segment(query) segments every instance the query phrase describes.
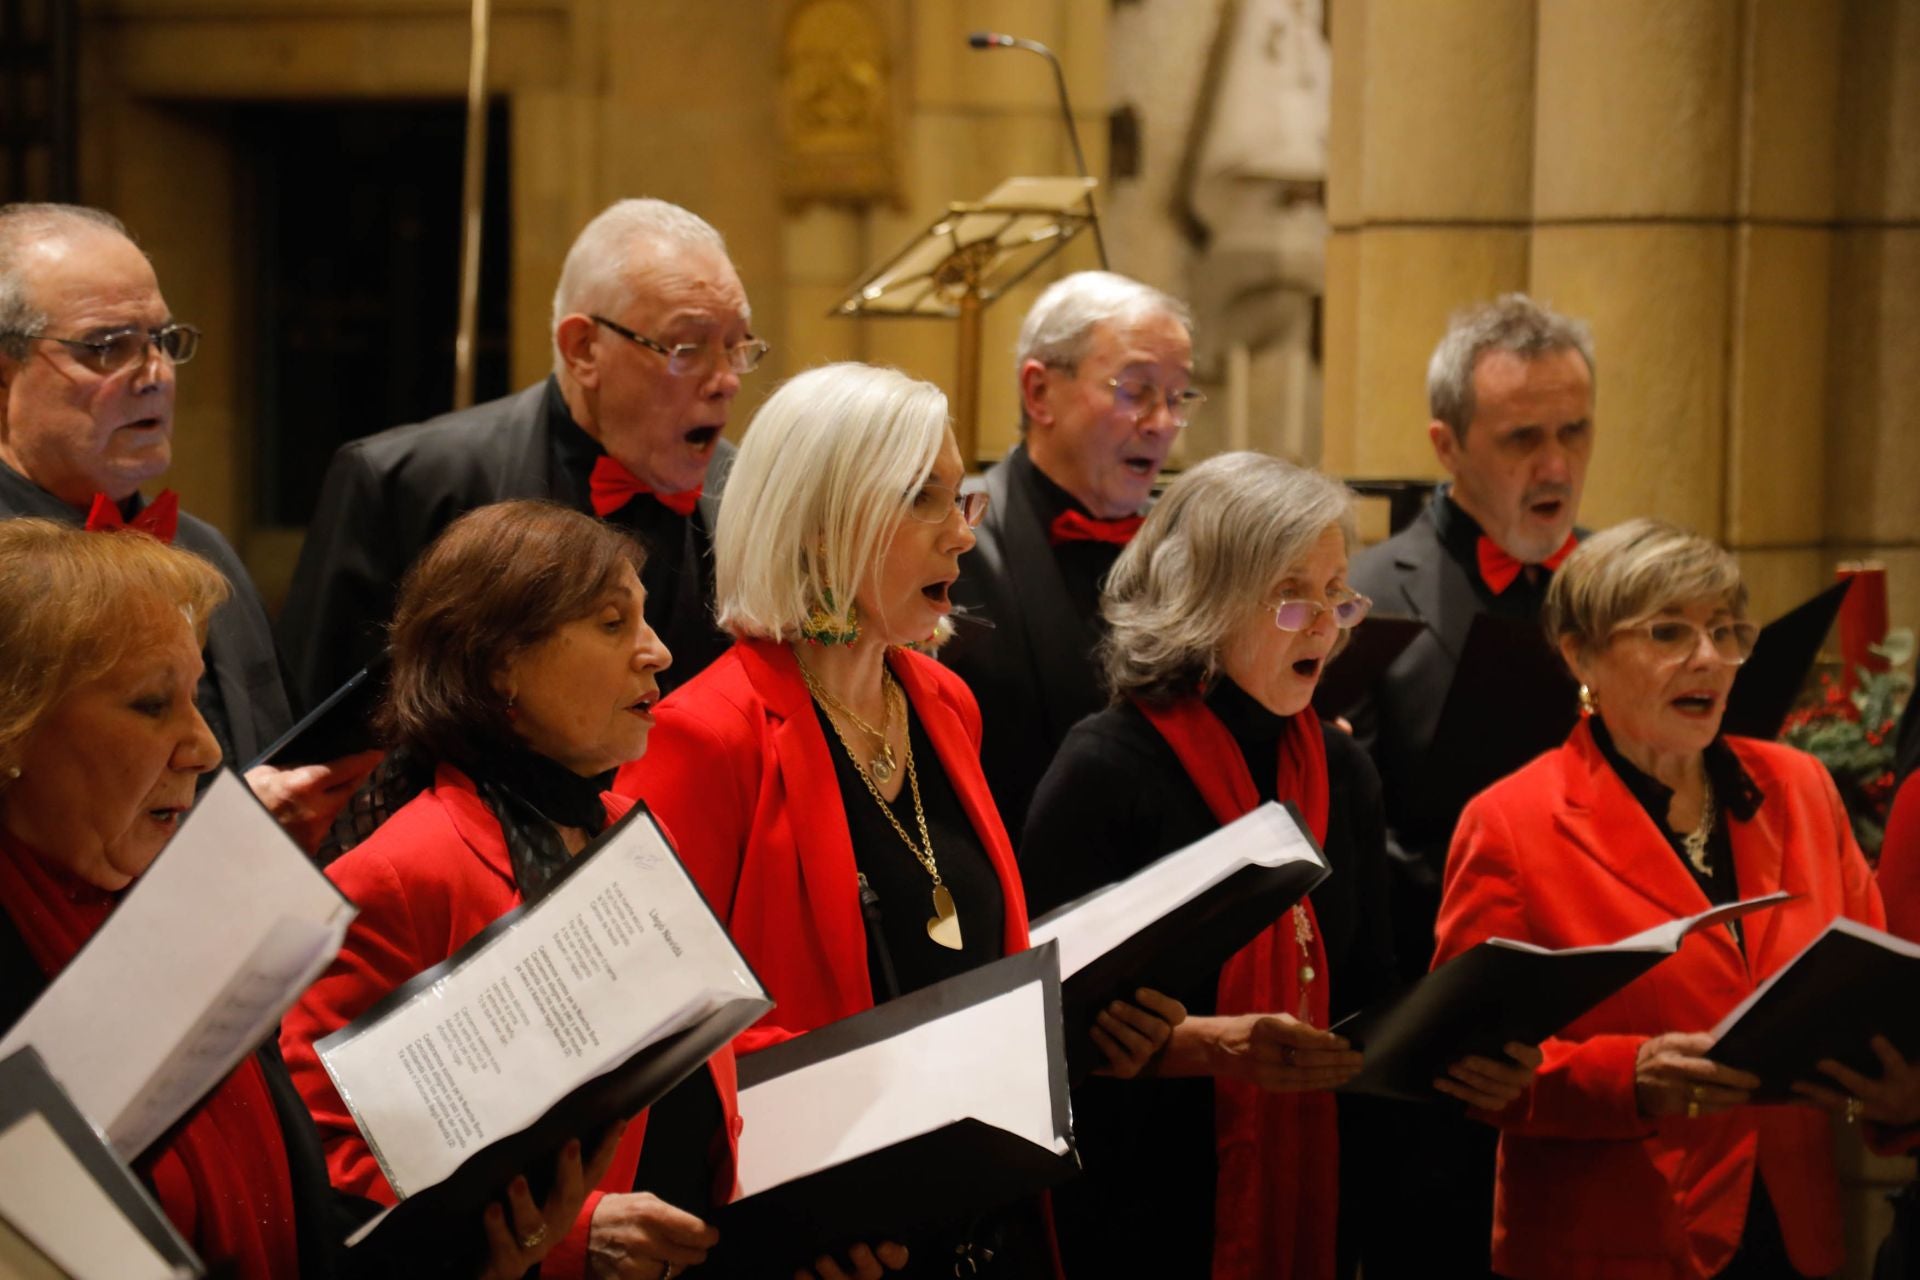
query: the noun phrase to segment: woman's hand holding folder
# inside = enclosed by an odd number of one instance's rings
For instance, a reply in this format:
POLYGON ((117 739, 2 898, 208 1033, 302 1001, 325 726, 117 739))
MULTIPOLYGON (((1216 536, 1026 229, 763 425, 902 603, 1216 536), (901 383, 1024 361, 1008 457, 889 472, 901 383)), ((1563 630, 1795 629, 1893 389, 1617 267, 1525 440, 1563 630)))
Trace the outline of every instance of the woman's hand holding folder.
POLYGON ((1089 1034, 1106 1059, 1105 1065, 1094 1069, 1093 1074, 1128 1079, 1147 1073, 1170 1041, 1175 1028, 1185 1021, 1188 1013, 1181 1002, 1149 988, 1138 988, 1135 993, 1136 1004, 1116 1000, 1098 1014, 1089 1034))
POLYGON ((1247 1080, 1275 1093, 1337 1089, 1361 1069, 1363 1058, 1344 1037, 1314 1027, 1287 1013, 1189 1018, 1174 1030, 1159 1071, 1164 1076, 1207 1075, 1247 1080))
POLYGON ((1434 1079, 1434 1088, 1439 1092, 1483 1111, 1500 1112, 1531 1088, 1536 1073, 1544 1060, 1539 1047, 1509 1041, 1503 1048, 1508 1060, 1504 1062, 1473 1054, 1450 1065, 1447 1076, 1434 1079))
POLYGON ((477 1280, 517 1280, 539 1264, 571 1228, 590 1190, 606 1175, 627 1126, 623 1123, 613 1126, 602 1139, 589 1164, 583 1169, 580 1141, 570 1141, 556 1159, 553 1182, 544 1205, 535 1206, 526 1177, 516 1177, 507 1189, 507 1205, 490 1204, 482 1216, 489 1257, 477 1280))

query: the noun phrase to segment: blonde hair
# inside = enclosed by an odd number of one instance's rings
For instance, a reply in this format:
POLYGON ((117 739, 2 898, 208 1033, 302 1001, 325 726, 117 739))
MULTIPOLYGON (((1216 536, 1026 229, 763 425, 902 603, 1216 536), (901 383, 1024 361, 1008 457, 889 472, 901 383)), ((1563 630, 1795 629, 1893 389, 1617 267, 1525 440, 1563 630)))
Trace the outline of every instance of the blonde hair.
POLYGON ((1637 517, 1585 539, 1553 575, 1543 606, 1542 621, 1551 642, 1570 636, 1582 650, 1600 647, 1621 624, 1665 609, 1707 599, 1723 605, 1736 616, 1744 616, 1748 594, 1733 556, 1713 541, 1672 523, 1637 517))
POLYGON ((1169 698, 1192 692, 1218 673, 1221 652, 1230 633, 1251 611, 1263 607, 1274 585, 1329 528, 1338 528, 1349 551, 1355 540, 1352 493, 1341 483, 1321 473, 1254 451, 1219 454, 1182 473, 1172 483, 1110 572, 1101 607, 1110 629, 1100 651, 1110 693, 1116 701, 1126 697, 1169 698))
POLYGON ((783 640, 798 638, 802 622, 818 608, 845 627, 857 589, 876 571, 910 495, 926 481, 948 433, 948 403, 939 388, 894 369, 840 362, 804 372, 782 385, 754 415, 729 475, 714 536, 718 625, 736 635, 783 640))
POLYGON ((231 592, 220 570, 198 557, 139 533, 95 533, 46 519, 0 520, 0 791, 10 783, 13 769, 22 768, 26 743, 45 716, 77 688, 106 674, 139 643, 146 609, 180 609, 203 645, 210 614, 231 592))

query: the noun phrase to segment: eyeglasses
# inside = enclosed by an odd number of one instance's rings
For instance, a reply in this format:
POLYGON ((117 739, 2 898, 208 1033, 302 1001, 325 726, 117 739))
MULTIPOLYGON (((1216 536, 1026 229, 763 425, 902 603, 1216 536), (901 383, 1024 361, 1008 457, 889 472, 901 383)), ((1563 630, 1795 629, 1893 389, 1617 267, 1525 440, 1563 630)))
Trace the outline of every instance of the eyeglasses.
POLYGON ((1275 624, 1278 629, 1288 632, 1303 632, 1315 625, 1324 613, 1331 611, 1337 628, 1346 630, 1358 625, 1367 615, 1371 607, 1371 599, 1356 592, 1348 592, 1332 594, 1329 604, 1299 599, 1283 599, 1274 609, 1275 624))
POLYGON ((95 373, 110 374, 145 361, 149 346, 156 348, 176 366, 187 363, 197 351, 202 332, 193 325, 170 323, 160 328, 127 327, 84 338, 68 338, 51 335, 15 332, 3 336, 36 341, 52 341, 66 346, 83 365, 95 373))
MULTIPOLYGON (((711 345, 687 343, 670 347, 602 316, 590 315, 590 319, 632 342, 666 358, 668 373, 678 377, 704 372, 711 368, 710 357, 711 345)), ((745 374, 753 371, 771 348, 764 340, 750 338, 742 342, 721 348, 726 364, 735 374, 745 374)))
POLYGON ((929 482, 924 484, 910 497, 906 513, 916 521, 929 524, 942 524, 956 509, 970 528, 978 526, 988 509, 989 495, 984 492, 963 492, 950 486, 929 482))
POLYGON ((1642 637, 1651 645, 1664 663, 1676 663, 1688 660, 1697 652, 1703 635, 1721 662, 1733 666, 1741 665, 1751 656, 1759 633, 1757 625, 1744 621, 1725 621, 1705 628, 1685 619, 1662 618, 1647 622, 1625 625, 1615 629, 1613 635, 1630 634, 1642 637))
POLYGON ((1204 394, 1191 388, 1165 392, 1155 383, 1141 378, 1109 378, 1106 382, 1117 408, 1131 416, 1136 425, 1145 424, 1160 405, 1164 404, 1175 428, 1184 428, 1206 398, 1204 394))

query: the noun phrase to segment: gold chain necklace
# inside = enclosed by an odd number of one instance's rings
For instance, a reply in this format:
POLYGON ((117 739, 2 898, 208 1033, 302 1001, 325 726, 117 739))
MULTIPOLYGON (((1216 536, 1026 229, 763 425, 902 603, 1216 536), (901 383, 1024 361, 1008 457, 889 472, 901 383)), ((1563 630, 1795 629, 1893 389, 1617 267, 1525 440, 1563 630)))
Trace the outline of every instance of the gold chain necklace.
MULTIPOLYGON (((802 663, 801 669, 812 696, 830 711, 850 721, 875 743, 871 764, 862 768, 857 757, 853 760, 864 776, 869 774, 882 785, 888 783, 897 770, 898 764, 889 740, 898 688, 885 667, 883 658, 883 689, 884 717, 882 727, 877 729, 820 685, 802 663)), ((840 730, 836 721, 836 734, 840 730)))
POLYGON ((1710 779, 1703 778, 1703 793, 1701 817, 1693 830, 1685 834, 1682 839, 1685 856, 1701 876, 1709 876, 1711 872, 1707 855, 1707 846, 1715 826, 1717 816, 1714 795, 1710 779))
MULTIPOLYGON (((902 840, 927 872, 932 880, 931 898, 935 915, 925 923, 929 938, 938 945, 954 950, 962 949, 962 934, 955 903, 939 872, 925 817, 913 754, 909 727, 905 745, 905 768, 921 843, 917 845, 880 792, 868 770, 862 767, 852 744, 836 719, 830 714, 828 718, 867 790, 902 840)), ((802 662, 800 669, 811 694, 831 711, 838 702, 821 687, 802 662)), ((893 700, 897 695, 904 703, 904 696, 883 664, 882 675, 890 722, 893 700)))

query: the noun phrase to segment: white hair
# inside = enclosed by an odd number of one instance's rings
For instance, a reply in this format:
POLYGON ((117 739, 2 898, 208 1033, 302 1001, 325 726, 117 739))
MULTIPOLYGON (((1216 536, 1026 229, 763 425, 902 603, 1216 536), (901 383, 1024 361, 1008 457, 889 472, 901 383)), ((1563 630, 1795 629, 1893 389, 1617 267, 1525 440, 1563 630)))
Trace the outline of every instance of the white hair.
MULTIPOLYGON (((1122 324, 1161 314, 1174 318, 1192 335, 1193 321, 1188 307, 1172 295, 1121 274, 1104 271, 1083 271, 1067 275, 1046 288, 1024 318, 1015 349, 1016 377, 1028 360, 1072 371, 1086 356, 1094 328, 1101 323, 1122 324)), ((1022 410, 1022 427, 1027 422, 1022 410)))
POLYGON ((840 362, 809 370, 789 380, 770 396, 751 421, 728 478, 714 536, 717 611, 720 627, 737 635, 782 640, 797 639, 803 620, 818 607, 845 624, 856 592, 878 569, 909 496, 926 480, 948 435, 948 402, 939 388, 894 369, 840 362))
MULTIPOLYGON (((589 222, 569 248, 554 295, 551 325, 555 331, 565 315, 623 311, 631 298, 631 268, 641 251, 706 248, 728 255, 723 236, 711 224, 685 208, 656 198, 628 198, 615 202, 589 222)), ((555 372, 563 368, 556 337, 555 372)))
POLYGON ((132 242, 126 226, 110 213, 93 207, 54 203, 22 202, 0 204, 0 353, 19 359, 27 352, 27 338, 42 334, 49 320, 31 294, 25 260, 27 250, 38 242, 69 237, 92 230, 111 231, 132 242))

